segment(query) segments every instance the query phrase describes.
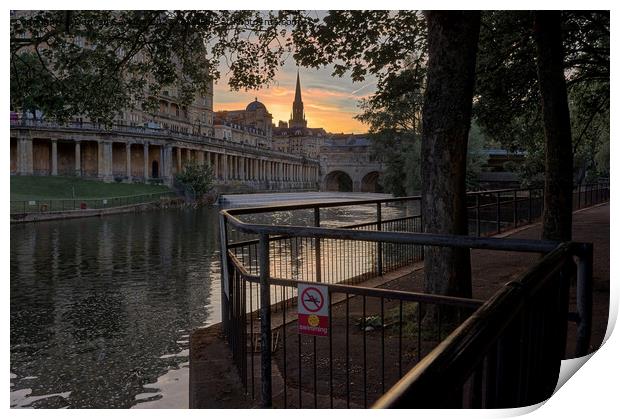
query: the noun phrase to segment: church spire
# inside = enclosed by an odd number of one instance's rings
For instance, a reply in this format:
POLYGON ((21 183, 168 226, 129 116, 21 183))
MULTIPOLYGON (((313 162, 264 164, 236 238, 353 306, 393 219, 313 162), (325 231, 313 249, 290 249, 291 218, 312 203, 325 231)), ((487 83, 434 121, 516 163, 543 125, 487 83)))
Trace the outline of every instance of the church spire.
POLYGON ((295 98, 294 103, 303 103, 301 97, 301 91, 299 73, 299 69, 297 72, 296 89, 295 94, 295 98))
POLYGON ((296 83, 295 98, 293 104, 292 116, 289 122, 289 127, 307 127, 307 121, 305 120, 305 116, 303 103, 301 95, 301 87, 300 82, 299 71, 298 69, 296 83))

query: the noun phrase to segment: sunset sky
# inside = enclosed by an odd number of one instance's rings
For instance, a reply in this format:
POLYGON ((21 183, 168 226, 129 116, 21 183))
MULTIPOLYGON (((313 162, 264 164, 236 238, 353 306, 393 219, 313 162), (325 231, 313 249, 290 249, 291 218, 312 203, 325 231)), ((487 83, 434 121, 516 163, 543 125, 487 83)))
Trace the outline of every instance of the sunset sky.
MULTIPOLYGON (((331 76, 331 68, 327 67, 319 70, 299 68, 302 93, 302 98, 309 128, 323 128, 328 132, 339 133, 366 133, 368 128, 352 117, 361 112, 357 104, 360 99, 373 93, 376 87, 374 79, 369 79, 362 83, 354 83, 347 76, 340 78, 331 76)), ((268 111, 273 115, 273 120, 276 126, 279 120, 288 121, 292 108, 294 97, 297 68, 294 62, 287 62, 285 66, 277 73, 275 82, 271 87, 255 91, 245 91, 231 92, 224 77, 217 82, 214 87, 214 107, 216 111, 227 110, 243 109, 256 98, 266 106, 268 111)))

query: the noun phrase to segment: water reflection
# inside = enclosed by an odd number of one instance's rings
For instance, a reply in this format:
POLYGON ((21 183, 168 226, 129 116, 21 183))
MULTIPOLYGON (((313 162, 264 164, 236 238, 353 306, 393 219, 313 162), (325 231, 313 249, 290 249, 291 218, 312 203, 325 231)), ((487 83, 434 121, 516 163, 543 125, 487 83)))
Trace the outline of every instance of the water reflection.
POLYGON ((167 372, 187 368, 189 331, 208 322, 219 322, 219 280, 219 257, 217 247, 217 209, 179 210, 11 226, 11 407, 128 407, 150 398, 140 397, 150 387, 155 399, 167 395, 152 389, 167 372))

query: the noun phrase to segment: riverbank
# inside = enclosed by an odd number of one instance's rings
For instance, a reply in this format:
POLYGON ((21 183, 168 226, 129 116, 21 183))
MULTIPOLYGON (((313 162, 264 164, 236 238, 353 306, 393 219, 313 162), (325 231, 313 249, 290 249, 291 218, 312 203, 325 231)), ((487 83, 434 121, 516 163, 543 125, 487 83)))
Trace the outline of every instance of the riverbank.
POLYGON ((181 207, 185 205, 185 201, 181 198, 165 198, 158 201, 106 208, 48 212, 24 213, 11 214, 10 219, 11 223, 24 223, 67 219, 102 216, 127 213, 135 213, 161 209, 181 207))
POLYGON ((167 186, 161 185, 134 183, 107 183, 99 181, 82 179, 77 177, 47 176, 10 176, 10 201, 30 201, 62 199, 84 199, 105 198, 167 192, 171 190, 167 186))

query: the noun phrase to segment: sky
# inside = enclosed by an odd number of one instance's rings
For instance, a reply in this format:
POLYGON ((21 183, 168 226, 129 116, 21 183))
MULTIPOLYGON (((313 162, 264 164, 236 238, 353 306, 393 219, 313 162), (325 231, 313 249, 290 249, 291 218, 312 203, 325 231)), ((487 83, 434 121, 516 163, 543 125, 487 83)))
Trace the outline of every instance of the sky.
MULTIPOLYGON (((349 77, 331 77, 331 67, 317 69, 299 68, 302 96, 308 127, 313 128, 323 128, 327 131, 334 133, 367 133, 368 127, 352 117, 360 113, 358 105, 359 100, 373 93, 377 87, 374 79, 368 79, 361 83, 353 83, 349 77)), ((267 88, 255 90, 231 92, 227 84, 227 77, 222 77, 214 86, 214 111, 243 109, 256 98, 265 105, 267 109, 273 116, 273 121, 277 127, 278 120, 289 121, 294 98, 297 69, 292 58, 276 75, 274 84, 267 88)))

